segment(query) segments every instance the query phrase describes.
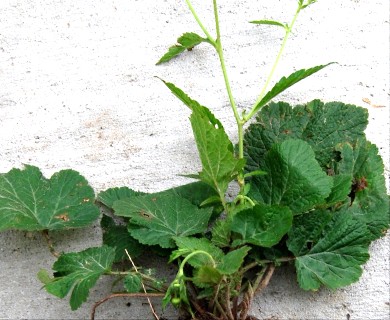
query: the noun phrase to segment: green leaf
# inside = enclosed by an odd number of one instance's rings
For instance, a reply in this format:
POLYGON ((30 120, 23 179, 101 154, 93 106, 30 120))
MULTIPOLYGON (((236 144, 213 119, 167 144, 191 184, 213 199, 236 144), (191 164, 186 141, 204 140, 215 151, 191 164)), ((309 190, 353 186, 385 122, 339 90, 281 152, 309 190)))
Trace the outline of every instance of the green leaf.
POLYGON ((309 252, 312 247, 316 244, 321 237, 324 229, 329 223, 331 220, 333 215, 329 210, 319 209, 294 217, 293 221, 293 225, 291 229, 288 233, 287 245, 290 251, 294 253, 297 256, 301 256, 309 252))
POLYGON ((286 30, 288 27, 287 25, 277 21, 271 20, 254 20, 249 22, 255 24, 268 25, 272 25, 281 27, 286 30))
POLYGON ((160 79, 174 95, 186 105, 190 110, 207 118, 211 123, 213 125, 216 127, 223 128, 223 127, 220 121, 216 118, 215 117, 208 108, 201 105, 196 101, 192 99, 185 93, 179 88, 177 87, 173 84, 160 79))
POLYGON ((341 143, 356 143, 357 139, 364 137, 364 131, 366 127, 368 114, 366 109, 337 102, 323 103, 318 100, 315 100, 303 106, 297 106, 293 108, 286 103, 281 102, 277 103, 271 103, 260 111, 257 118, 257 122, 251 125, 245 134, 244 141, 245 158, 247 159, 247 165, 246 170, 251 171, 260 169, 264 170, 264 162, 265 155, 272 147, 275 143, 279 143, 289 139, 302 139, 309 143, 315 152, 316 158, 324 169, 332 168, 333 164, 338 161, 338 154, 336 151, 336 146, 341 143))
POLYGON ((194 33, 186 33, 179 37, 177 41, 179 43, 169 48, 168 52, 164 54, 164 55, 156 64, 158 65, 169 61, 180 54, 186 50, 192 50, 192 48, 198 45, 203 42, 205 42, 210 43, 208 39, 203 38, 198 35, 194 33))
MULTIPOLYGON (((368 247, 370 240, 370 233, 365 226, 349 212, 338 212, 334 218, 326 227, 326 232, 311 249, 311 250, 303 255, 299 255, 299 246, 292 246, 290 241, 290 249, 297 257, 295 263, 299 283, 300 287, 306 290, 317 290, 322 285, 332 289, 336 289, 350 284, 357 281, 362 273, 361 265, 365 263, 369 258, 368 247)), ((291 241, 295 244, 294 237, 291 241)))
POLYGON ((213 286, 219 283, 221 280, 223 276, 217 269, 209 265, 203 265, 194 271, 194 275, 192 279, 195 285, 199 288, 205 288, 213 286))
MULTIPOLYGON (((224 255, 222 250, 205 238, 181 237, 176 237, 175 239, 178 249, 172 252, 172 254, 170 258, 170 262, 180 257, 185 257, 190 254, 196 251, 202 251, 207 253, 213 257, 214 262, 218 262, 222 259, 224 255)), ((192 267, 198 268, 204 265, 208 265, 213 264, 211 260, 207 255, 203 254, 197 254, 188 260, 188 262, 192 267)))
POLYGON ((113 208, 113 205, 115 201, 124 199, 129 198, 140 195, 145 194, 145 193, 135 191, 127 187, 113 187, 115 188, 110 188, 106 190, 99 193, 97 197, 97 200, 102 203, 107 207, 111 209, 113 208))
POLYGON ((231 230, 241 235, 241 239, 237 239, 233 241, 233 246, 235 246, 248 243, 263 247, 270 247, 278 243, 289 230, 292 224, 292 211, 287 207, 276 205, 257 204, 252 208, 238 212, 233 218, 231 230))
POLYGON ((49 275, 48 271, 44 269, 40 269, 38 273, 37 272, 37 277, 39 280, 39 281, 45 285, 53 281, 54 279, 49 275))
POLYGON ((17 169, 13 169, 7 173, 0 175, 0 231, 10 229, 26 230, 35 231, 48 229, 49 230, 54 230, 83 227, 92 223, 99 215, 99 210, 94 204, 94 191, 88 184, 84 177, 75 171, 71 170, 63 170, 53 175, 50 180, 43 177, 39 169, 33 166, 25 166, 23 170, 17 169))
POLYGON ((107 246, 101 246, 103 247, 90 248, 77 253, 68 253, 60 256, 53 266, 53 270, 55 270, 55 280, 45 285, 45 289, 50 293, 60 298, 64 298, 69 292, 73 288, 70 300, 71 309, 75 310, 80 307, 82 303, 86 301, 89 294, 89 290, 93 287, 102 274, 110 270, 115 257, 115 253, 114 249, 107 246))
POLYGON ((288 206, 294 214, 299 214, 311 209, 317 205, 323 204, 331 191, 333 179, 327 175, 321 168, 315 158, 315 154, 309 144, 301 140, 293 140, 291 139, 274 145, 265 157, 264 170, 269 173, 264 176, 256 177, 252 180, 251 189, 248 195, 255 200, 270 204, 278 204, 288 206))
POLYGON ((355 145, 345 144, 339 145, 338 149, 341 154, 341 160, 337 165, 337 169, 338 173, 348 175, 352 177, 352 184, 350 187, 350 203, 348 209, 362 222, 366 224, 372 235, 372 240, 376 239, 382 236, 389 227, 390 221, 390 212, 384 174, 384 165, 382 159, 378 153, 377 147, 364 139, 359 139, 355 145))
POLYGON ((257 112, 265 105, 282 92, 302 80, 319 71, 335 62, 332 62, 325 65, 321 65, 307 69, 302 69, 297 71, 293 73, 287 77, 282 77, 274 86, 270 91, 266 93, 259 103, 254 107, 255 112, 257 112))
POLYGON ((230 246, 231 234, 231 223, 230 219, 225 219, 223 220, 217 220, 215 224, 212 229, 212 237, 211 239, 212 243, 221 248, 228 247, 230 246))
POLYGON ((222 199, 223 198, 228 185, 238 174, 240 170, 244 167, 245 163, 244 159, 237 159, 234 155, 233 146, 223 128, 212 122, 209 117, 205 116, 198 112, 194 111, 190 118, 203 169, 200 173, 201 180, 214 188, 222 199))
POLYGON ((242 265, 244 261, 245 256, 246 256, 250 249, 250 247, 246 246, 244 246, 240 248, 230 252, 225 255, 218 264, 217 269, 221 274, 230 275, 238 271, 239 269, 242 265))
POLYGON ((136 258, 142 254, 144 250, 144 246, 140 244, 137 240, 132 237, 129 233, 126 226, 122 225, 116 225, 113 219, 107 215, 103 215, 101 222, 101 225, 103 233, 103 244, 107 245, 115 249, 115 257, 114 261, 119 262, 128 259, 125 250, 127 250, 132 258, 136 258))
POLYGON ((314 100, 306 105, 306 108, 309 113, 311 118, 302 134, 302 138, 310 144, 315 152, 317 160, 323 168, 330 168, 332 163, 336 159, 335 148, 339 143, 344 143, 348 142, 354 144, 359 139, 365 137, 364 132, 368 122, 368 114, 367 109, 337 102, 331 102, 324 104, 318 100, 314 100))
POLYGON ((187 236, 197 234, 205 231, 210 218, 212 209, 208 208, 204 209, 200 209, 188 200, 174 194, 150 194, 129 199, 119 200, 114 203, 114 207, 115 213, 119 216, 130 217, 130 222, 129 229, 131 236, 143 244, 152 245, 158 245, 164 248, 171 248, 175 246, 172 236, 187 236))
POLYGON ((159 195, 170 194, 176 195, 188 200, 193 204, 201 208, 203 202, 207 199, 219 195, 209 185, 201 181, 195 182, 180 186, 165 190, 155 194, 159 195))
POLYGON ((142 287, 142 282, 141 277, 137 274, 129 273, 124 279, 124 286, 127 292, 131 293, 135 293, 140 292, 140 291, 142 287))

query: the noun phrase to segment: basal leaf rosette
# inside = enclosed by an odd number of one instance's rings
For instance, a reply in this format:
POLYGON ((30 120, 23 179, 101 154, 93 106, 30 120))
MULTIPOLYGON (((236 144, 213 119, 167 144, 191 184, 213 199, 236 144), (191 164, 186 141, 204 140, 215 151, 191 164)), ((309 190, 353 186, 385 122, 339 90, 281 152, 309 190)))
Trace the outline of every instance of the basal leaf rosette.
POLYGON ((100 214, 99 210, 94 203, 94 192, 84 177, 74 170, 63 170, 53 175, 50 179, 46 179, 37 167, 27 165, 22 169, 14 169, 4 174, 0 174, 0 231, 11 229, 36 231, 43 230, 56 230, 83 227, 92 223, 100 214))

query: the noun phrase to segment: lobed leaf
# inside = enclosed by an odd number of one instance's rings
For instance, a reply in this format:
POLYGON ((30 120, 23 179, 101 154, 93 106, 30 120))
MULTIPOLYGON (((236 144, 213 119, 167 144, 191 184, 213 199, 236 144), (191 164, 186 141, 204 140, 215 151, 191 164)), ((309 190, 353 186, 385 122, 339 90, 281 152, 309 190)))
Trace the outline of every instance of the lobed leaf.
POLYGON ((72 170, 63 170, 53 175, 49 180, 45 178, 37 167, 26 165, 23 170, 17 169, 13 169, 7 173, 0 175, 0 231, 10 229, 26 230, 35 231, 48 229, 49 230, 54 230, 83 227, 92 223, 100 214, 99 210, 94 204, 94 192, 84 177, 77 172, 72 170))
POLYGON ((173 239, 176 236, 187 236, 197 234, 205 231, 210 218, 212 209, 200 209, 188 200, 172 193, 164 194, 152 194, 140 196, 130 199, 119 200, 114 203, 114 207, 115 213, 119 216, 130 217, 130 223, 128 227, 130 234, 142 244, 153 245, 158 245, 164 248, 171 248, 175 246, 173 239))
POLYGON ((89 294, 89 290, 93 287, 102 274, 110 270, 114 260, 115 252, 113 248, 106 246, 102 246, 103 247, 90 248, 77 253, 72 253, 62 254, 54 264, 52 269, 56 271, 54 280, 45 285, 45 289, 50 293, 60 298, 64 298, 70 291, 73 287, 70 300, 71 309, 75 310, 80 307, 82 303, 86 301, 89 294))

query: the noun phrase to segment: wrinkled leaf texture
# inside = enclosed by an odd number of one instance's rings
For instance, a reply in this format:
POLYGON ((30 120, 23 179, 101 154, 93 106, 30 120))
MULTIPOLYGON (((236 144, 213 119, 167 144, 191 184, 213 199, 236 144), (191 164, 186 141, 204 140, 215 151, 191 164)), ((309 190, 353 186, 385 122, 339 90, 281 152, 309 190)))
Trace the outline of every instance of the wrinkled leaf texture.
POLYGON ((46 179, 37 167, 27 165, 22 169, 13 169, 7 173, 0 175, 0 231, 11 229, 36 231, 43 230, 56 230, 83 227, 87 226, 97 219, 100 213, 98 208, 94 204, 94 192, 84 177, 74 170, 63 170, 54 174, 50 179, 46 179))

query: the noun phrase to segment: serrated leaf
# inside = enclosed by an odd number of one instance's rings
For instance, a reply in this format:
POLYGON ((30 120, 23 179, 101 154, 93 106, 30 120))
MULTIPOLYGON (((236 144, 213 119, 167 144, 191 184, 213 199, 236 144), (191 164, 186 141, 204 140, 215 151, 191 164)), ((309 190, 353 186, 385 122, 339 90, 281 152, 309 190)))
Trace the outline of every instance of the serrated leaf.
POLYGON ((244 210, 237 213, 233 218, 231 230, 242 237, 233 241, 233 246, 235 246, 248 243, 263 247, 270 247, 278 243, 281 239, 289 230, 292 224, 292 212, 288 207, 276 205, 257 204, 253 208, 244 210))
POLYGON ((264 169, 268 174, 264 176, 254 177, 251 183, 251 189, 248 195, 252 198, 268 204, 278 204, 288 206, 294 214, 299 214, 311 209, 317 205, 323 204, 331 191, 333 180, 321 168, 315 158, 315 154, 309 144, 301 140, 296 140, 290 139, 278 144, 275 144, 265 156, 264 169))
POLYGON ((281 27, 286 30, 288 27, 287 25, 277 21, 271 20, 254 20, 249 22, 255 24, 268 25, 272 25, 281 27))
POLYGON ((144 194, 146 194, 141 192, 135 191, 127 187, 113 187, 115 188, 110 188, 106 190, 99 193, 97 197, 97 200, 102 203, 109 208, 112 209, 113 205, 115 201, 124 199, 129 198, 140 195, 144 194))
POLYGON ((389 200, 387 195, 385 182, 383 161, 378 153, 377 147, 364 139, 359 139, 355 145, 347 144, 339 145, 338 149, 341 153, 341 160, 337 165, 337 169, 338 173, 352 176, 352 184, 350 188, 351 205, 347 208, 362 222, 366 224, 371 233, 372 240, 379 238, 389 228, 390 218, 389 200))
POLYGON ((250 247, 246 246, 241 247, 241 248, 231 251, 224 256, 218 264, 217 269, 220 273, 226 275, 230 275, 238 271, 239 269, 242 265, 244 261, 244 259, 248 253, 250 249, 250 247))
POLYGON ((211 122, 209 117, 203 115, 197 112, 193 112, 190 119, 198 149, 202 165, 202 170, 199 175, 202 181, 208 184, 214 188, 222 199, 223 198, 228 185, 238 174, 240 170, 245 166, 245 159, 237 159, 234 154, 233 146, 223 128, 211 122))
POLYGON ((231 223, 230 219, 226 220, 217 220, 215 224, 212 229, 212 237, 211 239, 212 243, 221 248, 227 247, 230 245, 231 235, 231 223))
POLYGON ((264 159, 265 155, 272 146, 285 140, 298 138, 304 140, 310 144, 316 154, 316 158, 324 169, 332 168, 334 162, 337 161, 336 146, 341 143, 350 143, 354 144, 358 139, 364 137, 364 131, 366 127, 368 114, 366 109, 338 102, 331 102, 325 104, 318 100, 314 100, 305 105, 293 107, 284 102, 272 103, 266 106, 259 112, 256 123, 252 124, 245 133, 244 142, 245 157, 247 160, 247 170, 251 171, 260 169, 264 170, 264 159))
POLYGON ((164 248, 173 248, 175 244, 172 238, 176 236, 187 236, 197 234, 205 231, 210 218, 212 209, 208 208, 204 209, 200 209, 189 201, 179 196, 172 194, 150 194, 136 197, 132 199, 128 199, 116 201, 113 206, 116 214, 119 216, 130 217, 129 232, 136 239, 143 244, 152 245, 158 245, 164 248))
POLYGON ((103 244, 115 248, 115 257, 114 261, 119 262, 128 259, 127 255, 125 250, 127 250, 132 258, 136 258, 142 254, 144 250, 144 246, 140 244, 137 240, 132 237, 128 231, 127 227, 123 225, 116 225, 113 219, 105 215, 104 214, 101 221, 101 225, 103 232, 103 244))
MULTIPOLYGON (((222 250, 205 238, 181 237, 175 237, 175 241, 178 247, 178 249, 172 252, 170 259, 172 261, 180 257, 184 257, 195 251, 202 251, 208 253, 213 258, 214 262, 218 262, 222 259, 224 255, 222 250)), ((188 262, 192 267, 198 268, 204 265, 209 265, 213 263, 213 261, 207 255, 203 254, 197 254, 188 260, 188 262)))
MULTIPOLYGON (((334 218, 326 227, 327 231, 310 250, 310 251, 303 255, 299 255, 299 252, 294 252, 297 256, 295 263, 298 280, 300 287, 306 290, 317 290, 322 285, 332 289, 336 289, 350 284, 358 280, 362 273, 361 265, 367 261, 369 257, 368 248, 370 241, 370 233, 364 224, 363 224, 348 211, 337 213, 334 218)), ((295 251, 296 247, 290 247, 290 250, 295 251)))
POLYGON ((282 77, 274 86, 270 91, 266 93, 259 103, 254 107, 254 112, 257 112, 264 106, 279 94, 300 81, 319 71, 335 62, 332 62, 325 65, 321 65, 307 69, 302 69, 297 71, 293 73, 287 77, 282 77))
POLYGON ((210 43, 208 39, 203 38, 198 35, 194 33, 186 33, 179 37, 177 41, 179 43, 169 48, 167 53, 165 53, 161 59, 156 63, 158 65, 169 61, 180 54, 186 50, 190 50, 201 43, 204 42, 210 43))
POLYGON ((60 298, 64 298, 69 292, 73 288, 70 300, 71 309, 75 310, 80 307, 82 303, 86 301, 89 294, 89 290, 93 287, 102 274, 110 270, 115 256, 115 252, 113 248, 106 246, 102 246, 103 247, 90 248, 77 253, 68 253, 60 256, 53 266, 53 270, 55 270, 55 280, 45 285, 45 289, 50 293, 60 298))
POLYGON ((329 196, 326 200, 327 205, 333 205, 344 202, 347 198, 351 190, 351 185, 352 179, 351 175, 345 174, 337 174, 339 175, 332 176, 333 180, 333 185, 332 190, 329 196))
POLYGON ((207 118, 211 123, 213 125, 216 127, 223 128, 223 127, 220 121, 216 118, 215 117, 207 107, 201 105, 196 101, 190 98, 184 91, 177 87, 173 84, 160 79, 174 95, 186 105, 190 110, 207 118))
POLYGON ((38 168, 26 165, 23 170, 17 169, 13 169, 7 173, 0 175, 0 231, 10 229, 26 230, 35 231, 48 229, 49 230, 84 227, 96 220, 100 213, 98 209, 94 204, 94 192, 85 179, 78 172, 71 170, 63 170, 53 175, 49 180, 44 177, 38 168))
POLYGON ((127 292, 131 293, 135 293, 140 292, 140 291, 142 287, 142 282, 141 277, 137 274, 129 273, 124 279, 124 286, 127 292))
POLYGON ((320 209, 321 210, 316 210, 294 217, 292 229, 288 233, 288 238, 287 242, 288 249, 292 252, 297 256, 303 255, 310 251, 310 250, 318 241, 321 237, 324 229, 329 223, 333 217, 332 213, 328 210, 320 209))

